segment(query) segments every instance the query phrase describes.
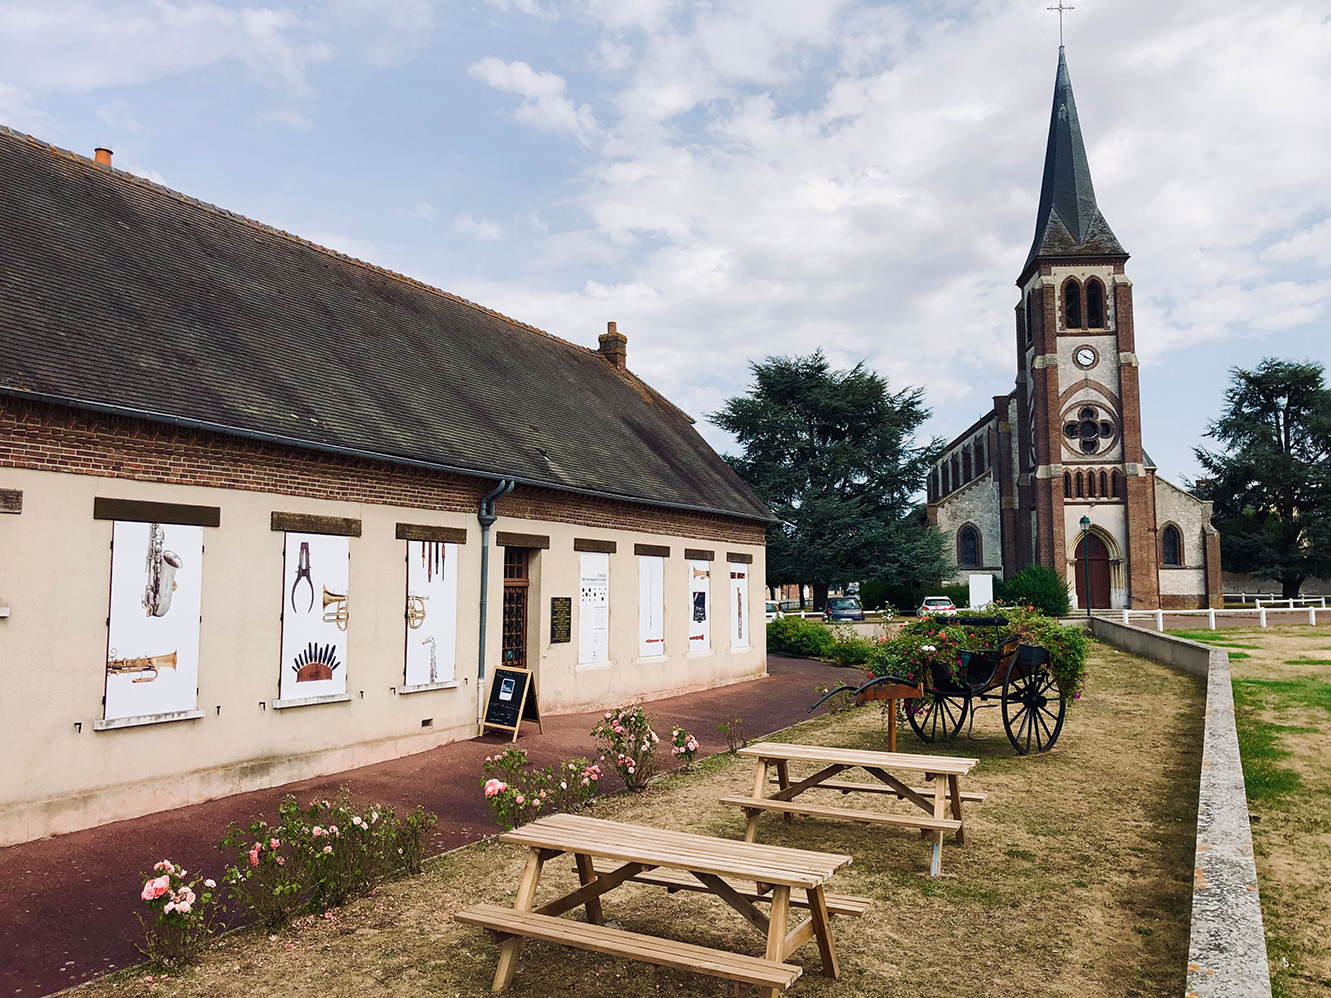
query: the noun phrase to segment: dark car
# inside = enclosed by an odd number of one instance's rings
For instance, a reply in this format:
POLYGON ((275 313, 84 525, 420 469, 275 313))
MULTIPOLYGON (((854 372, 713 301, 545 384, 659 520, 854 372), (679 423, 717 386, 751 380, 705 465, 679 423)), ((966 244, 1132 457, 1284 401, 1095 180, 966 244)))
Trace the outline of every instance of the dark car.
POLYGON ((840 596, 827 599, 825 611, 826 620, 834 622, 864 621, 865 617, 862 606, 858 598, 849 596, 840 596))

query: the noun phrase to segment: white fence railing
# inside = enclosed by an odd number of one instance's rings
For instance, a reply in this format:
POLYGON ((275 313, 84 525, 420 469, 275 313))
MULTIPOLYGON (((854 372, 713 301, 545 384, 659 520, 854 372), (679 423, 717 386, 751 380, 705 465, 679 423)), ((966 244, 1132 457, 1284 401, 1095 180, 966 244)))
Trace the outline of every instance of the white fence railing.
POLYGON ((1231 609, 1227 610, 1209 609, 1185 610, 1133 610, 1125 609, 1121 611, 1123 624, 1129 624, 1132 617, 1143 618, 1153 618, 1157 631, 1164 631, 1164 616, 1207 616, 1209 629, 1216 630, 1218 617, 1251 616, 1257 614, 1260 627, 1268 627, 1268 614, 1281 614, 1296 613, 1306 615, 1309 625, 1316 626, 1318 609, 1326 609, 1324 601, 1322 606, 1292 607, 1275 607, 1257 606, 1251 610, 1244 610, 1231 609))
POLYGON ((1251 604, 1255 607, 1284 605, 1288 608, 1296 608, 1302 606, 1317 606, 1321 608, 1327 608, 1327 596, 1315 596, 1291 598, 1278 597, 1273 593, 1242 593, 1224 593, 1222 597, 1225 602, 1251 604))

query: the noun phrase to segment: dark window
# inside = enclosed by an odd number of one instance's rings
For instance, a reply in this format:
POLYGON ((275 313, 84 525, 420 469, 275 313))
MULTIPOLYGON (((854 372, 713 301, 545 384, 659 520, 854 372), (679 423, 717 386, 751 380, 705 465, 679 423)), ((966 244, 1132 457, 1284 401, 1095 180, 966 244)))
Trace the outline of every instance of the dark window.
POLYGON ((969 481, 973 478, 972 469, 972 461, 970 448, 966 448, 963 452, 962 456, 963 474, 963 481, 969 481))
POLYGON ((1162 563, 1167 566, 1179 566, 1183 565, 1182 556, 1182 540, 1180 532, 1177 527, 1170 525, 1165 528, 1162 538, 1162 563))
POLYGON ((504 576, 502 630, 502 658, 503 664, 519 668, 527 668, 527 630, 529 571, 528 549, 507 547, 504 550, 504 576))
POLYGON ((1106 498, 1110 496, 1111 494, 1108 489, 1108 477, 1105 471, 1102 470, 1099 474, 1099 480, 1100 496, 1106 498))
POLYGON ((1064 286, 1064 326, 1069 330, 1082 328, 1082 287, 1075 279, 1069 279, 1064 286))
POLYGON ((1123 498, 1121 479, 1118 471, 1116 470, 1111 473, 1112 495, 1116 498, 1123 498))
POLYGON ((959 533, 959 563, 964 566, 976 566, 980 565, 979 552, 980 546, 978 533, 973 527, 964 526, 959 533))
POLYGON ((1072 478, 1070 472, 1064 472, 1064 498, 1072 498, 1072 478))
POLYGON ((1078 472, 1076 476, 1076 498, 1084 498, 1084 481, 1082 472, 1078 472))
POLYGON ((1035 298, 1034 292, 1027 295, 1024 311, 1026 345, 1032 345, 1034 341, 1034 322, 1033 317, 1035 298))
POLYGON ((1096 476, 1094 471, 1087 472, 1087 496, 1090 498, 1097 498, 1096 476))
POLYGON ((1103 285, 1097 279, 1092 279, 1087 282, 1086 289, 1088 326, 1095 329, 1104 328, 1105 324, 1105 303, 1104 298, 1105 294, 1103 285))
POLYGON ((977 474, 983 473, 986 469, 986 450, 984 440, 977 440, 976 445, 976 470, 977 474))

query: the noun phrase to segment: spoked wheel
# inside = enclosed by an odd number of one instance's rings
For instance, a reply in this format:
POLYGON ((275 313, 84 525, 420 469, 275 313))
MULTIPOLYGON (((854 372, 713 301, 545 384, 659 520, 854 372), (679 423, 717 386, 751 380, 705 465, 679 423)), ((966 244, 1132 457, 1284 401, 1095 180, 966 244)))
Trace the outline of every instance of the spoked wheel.
POLYGON ((1018 658, 1010 665, 1003 686, 1001 704, 1005 729, 1011 743, 1019 754, 1042 753, 1053 747, 1060 733, 1064 718, 1066 707, 1051 671, 1046 668, 1022 669, 1018 658))
POLYGON ((920 739, 928 744, 940 739, 949 741, 955 738, 963 724, 970 709, 970 699, 964 696, 935 693, 932 702, 924 705, 916 698, 903 700, 910 725, 920 739))

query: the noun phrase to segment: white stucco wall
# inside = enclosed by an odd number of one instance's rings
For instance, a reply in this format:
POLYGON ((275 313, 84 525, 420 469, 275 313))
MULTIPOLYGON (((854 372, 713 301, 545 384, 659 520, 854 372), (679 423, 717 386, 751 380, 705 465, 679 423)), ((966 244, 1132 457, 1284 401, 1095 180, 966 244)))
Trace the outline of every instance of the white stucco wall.
POLYGON ((980 477, 945 498, 937 507, 937 525, 944 535, 944 554, 951 571, 944 580, 949 583, 964 583, 968 575, 987 571, 1002 577, 1001 498, 995 476, 991 468, 980 477), (982 566, 958 566, 957 536, 960 528, 969 522, 980 531, 982 566))

